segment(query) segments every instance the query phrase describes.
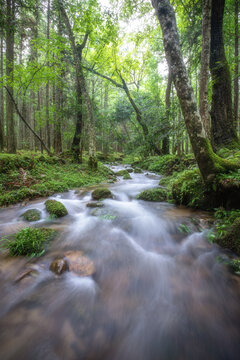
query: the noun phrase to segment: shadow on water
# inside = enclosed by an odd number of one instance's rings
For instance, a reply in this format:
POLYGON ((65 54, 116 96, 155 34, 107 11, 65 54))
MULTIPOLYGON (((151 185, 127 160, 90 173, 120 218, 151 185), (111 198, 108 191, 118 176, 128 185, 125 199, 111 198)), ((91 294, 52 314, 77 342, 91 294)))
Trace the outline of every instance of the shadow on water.
POLYGON ((117 360, 193 360, 234 360, 239 358, 240 342, 240 284, 238 278, 228 273, 225 267, 216 260, 221 253, 220 249, 206 241, 205 232, 200 232, 190 223, 190 218, 198 219, 198 223, 207 218, 208 214, 193 212, 164 203, 149 203, 135 200, 136 195, 142 190, 158 185, 159 177, 152 174, 132 174, 132 180, 121 180, 110 186, 115 198, 103 200, 104 206, 98 209, 87 208, 86 204, 91 198, 89 191, 80 194, 72 192, 55 196, 68 208, 69 215, 60 220, 50 220, 44 209, 44 201, 31 202, 24 207, 17 206, 0 211, 0 234, 6 234, 27 225, 19 215, 28 208, 38 208, 42 213, 42 219, 33 226, 48 226, 61 230, 45 256, 34 261, 21 258, 10 258, 3 254, 0 260, 0 359, 20 359, 117 360), (49 271, 50 262, 57 256, 64 255, 68 250, 78 255, 81 251, 93 261, 96 270, 91 277, 82 277, 71 271, 58 276, 49 271), (190 234, 181 234, 178 229, 183 222, 188 224, 192 231, 190 234), (29 276, 18 276, 30 268, 29 276))

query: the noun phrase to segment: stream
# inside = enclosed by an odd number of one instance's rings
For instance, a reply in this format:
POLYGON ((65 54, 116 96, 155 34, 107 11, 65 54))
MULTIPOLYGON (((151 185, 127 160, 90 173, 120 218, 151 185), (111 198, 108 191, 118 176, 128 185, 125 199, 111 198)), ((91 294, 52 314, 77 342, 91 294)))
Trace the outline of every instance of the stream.
MULTIPOLYGON (((227 268, 217 259, 225 253, 216 245, 210 244, 206 238, 209 214, 179 207, 163 202, 152 203, 135 199, 142 190, 158 186, 160 176, 150 173, 137 174, 131 173, 132 180, 119 179, 115 184, 107 184, 115 198, 103 200, 104 207, 94 209, 85 206, 91 199, 91 191, 98 186, 56 195, 49 198, 61 201, 70 213, 62 219, 51 219, 46 212, 43 199, 0 209, 0 237, 17 231, 29 225, 20 215, 28 209, 40 209, 42 218, 30 226, 54 228, 58 235, 51 243, 45 255, 36 259, 19 257, 11 258, 4 253, 0 255, 0 360, 7 360, 135 360, 237 360, 240 356, 240 278, 228 272, 227 268), (94 264, 95 271, 92 276, 80 276, 76 271, 67 271, 58 276, 48 269, 55 258, 70 252, 77 258, 83 254, 94 264)), ((121 170, 125 166, 112 166, 113 171, 121 170)))

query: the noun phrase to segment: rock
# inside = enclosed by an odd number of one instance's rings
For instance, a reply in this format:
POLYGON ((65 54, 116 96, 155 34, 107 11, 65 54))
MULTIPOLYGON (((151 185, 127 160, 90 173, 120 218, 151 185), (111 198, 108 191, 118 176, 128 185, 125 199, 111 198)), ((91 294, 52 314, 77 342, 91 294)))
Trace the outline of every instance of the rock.
POLYGON ((87 257, 83 255, 83 252, 79 251, 69 251, 64 254, 69 266, 69 271, 73 271, 75 273, 80 276, 91 276, 94 272, 95 274, 95 267, 92 261, 87 257))
POLYGON ((139 168, 135 168, 134 171, 134 173, 142 173, 143 171, 139 168))
POLYGON ((135 171, 131 168, 129 168, 125 170, 129 173, 133 173, 131 172, 135 171))
POLYGON ((45 203, 46 208, 48 212, 52 215, 56 216, 57 217, 62 217, 68 214, 68 212, 64 205, 60 202, 55 200, 47 200, 45 203))
POLYGON ((61 275, 63 273, 67 271, 69 271, 69 267, 67 259, 63 258, 58 258, 54 260, 53 260, 51 264, 49 269, 57 275, 61 275))
POLYGON ((128 171, 126 169, 122 169, 124 170, 121 170, 114 174, 117 176, 121 176, 128 175, 128 171))
POLYGON ((90 202, 86 204, 87 207, 92 208, 99 208, 104 206, 104 204, 100 202, 90 202))
POLYGON ((30 209, 28 210, 21 215, 24 219, 25 220, 30 222, 35 221, 36 221, 40 220, 41 216, 41 212, 39 210, 35 209, 30 209))
POLYGON ((95 189, 92 193, 92 197, 94 200, 98 200, 108 198, 112 198, 113 196, 111 192, 108 188, 97 188, 99 189, 95 189))
POLYGON ((124 173, 123 179, 126 180, 132 179, 130 175, 128 174, 130 173, 126 173, 125 175, 124 173))
POLYGON ((168 197, 168 193, 166 189, 162 188, 152 188, 154 189, 149 189, 142 192, 137 196, 137 199, 148 201, 154 201, 158 202, 162 201, 166 201, 168 197))

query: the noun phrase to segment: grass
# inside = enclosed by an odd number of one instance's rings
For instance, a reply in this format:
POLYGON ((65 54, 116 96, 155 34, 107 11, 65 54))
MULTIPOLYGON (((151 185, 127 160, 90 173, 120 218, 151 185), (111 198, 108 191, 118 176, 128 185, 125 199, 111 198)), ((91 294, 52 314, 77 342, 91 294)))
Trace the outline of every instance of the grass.
POLYGON ((4 243, 3 247, 9 250, 10 256, 17 256, 21 255, 23 256, 38 257, 44 254, 47 245, 49 241, 53 238, 55 231, 51 229, 47 229, 43 228, 37 229, 28 227, 21 230, 16 234, 14 236, 13 240, 9 239, 3 239, 4 243))
MULTIPOLYGON (((43 157, 37 156, 31 161, 20 161, 18 156, 14 166, 14 154, 13 156, 10 168, 6 170, 6 161, 5 164, 5 170, 0 172, 0 206, 7 206, 28 199, 49 196, 54 193, 67 191, 70 189, 84 186, 97 184, 113 177, 113 175, 111 171, 100 163, 97 170, 93 171, 89 170, 86 161, 82 164, 73 163, 68 160, 55 159, 45 156, 43 157)), ((4 154, 0 154, 0 163, 3 158, 5 162, 9 157, 9 155, 4 154)), ((23 156, 26 160, 26 155, 23 156)), ((28 155, 28 160, 30 156, 28 155)))

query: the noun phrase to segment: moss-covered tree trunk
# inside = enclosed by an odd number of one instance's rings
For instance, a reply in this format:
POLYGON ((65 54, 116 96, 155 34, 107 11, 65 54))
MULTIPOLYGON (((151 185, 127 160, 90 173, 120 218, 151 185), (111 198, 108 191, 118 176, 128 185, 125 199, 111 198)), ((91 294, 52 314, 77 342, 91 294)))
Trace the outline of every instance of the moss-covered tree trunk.
POLYGON ((212 139, 215 146, 219 147, 237 142, 237 136, 234 127, 234 123, 232 102, 231 81, 230 71, 228 65, 225 55, 224 46, 223 33, 222 29, 223 25, 223 21, 225 0, 212 0, 211 27, 211 40, 210 63, 210 67, 212 78, 212 95, 211 118, 212 122, 211 133, 212 139))
POLYGON ((235 168, 235 166, 218 157, 213 151, 209 141, 207 138, 200 116, 197 105, 192 86, 191 86, 181 51, 178 34, 175 15, 174 11, 168 0, 152 0, 152 4, 155 9, 162 29, 165 52, 168 64, 172 71, 174 84, 177 92, 186 127, 191 143, 192 148, 202 176, 206 184, 207 183, 211 183, 219 171, 224 171, 235 168))
MULTIPOLYGON (((168 75, 168 81, 165 96, 166 115, 166 129, 168 133, 170 126, 169 122, 170 118, 170 99, 172 83, 172 77, 171 68, 169 68, 168 75)), ((170 143, 169 134, 168 134, 163 138, 162 147, 162 153, 165 154, 169 154, 170 147, 170 143)))

